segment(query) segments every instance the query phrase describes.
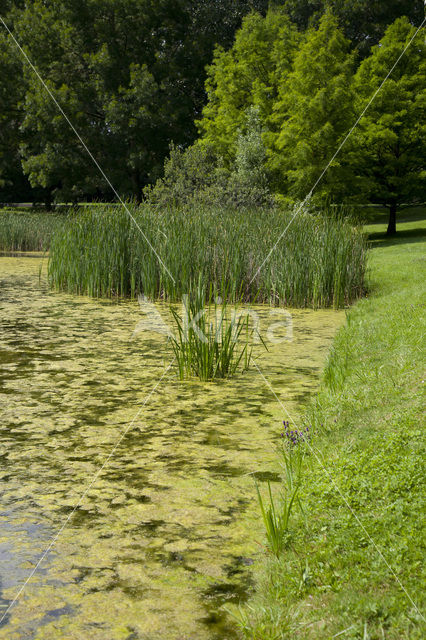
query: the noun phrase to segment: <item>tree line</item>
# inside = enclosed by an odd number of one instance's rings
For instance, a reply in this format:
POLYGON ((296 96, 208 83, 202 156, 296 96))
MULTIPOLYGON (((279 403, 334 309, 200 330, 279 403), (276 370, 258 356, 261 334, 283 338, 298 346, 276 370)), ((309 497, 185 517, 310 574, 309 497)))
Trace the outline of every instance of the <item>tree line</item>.
MULTIPOLYGON (((45 87, 0 22, 0 200, 51 199, 113 198, 109 187, 50 96, 55 97, 120 195, 140 199, 149 186, 178 169, 203 157, 205 179, 231 172, 235 184, 261 185, 284 197, 305 198, 328 161, 423 19, 423 1, 391 0, 384 2, 357 0, 196 0, 39 0, 0 2, 0 15, 44 81, 45 87)), ((360 195, 395 208, 402 202, 417 201, 421 196, 424 142, 421 109, 424 104, 424 34, 419 33, 318 187, 318 196, 352 200, 360 195)))
POLYGON ((254 14, 245 18, 231 49, 217 48, 206 82, 208 101, 198 122, 200 137, 196 144, 209 147, 228 164, 235 164, 242 149, 249 153, 258 176, 267 174, 267 184, 282 197, 303 200, 314 190, 315 199, 337 202, 374 202, 390 207, 389 233, 395 231, 396 210, 403 204, 421 203, 426 191, 426 128, 424 118, 426 95, 426 61, 424 55, 424 29, 417 31, 407 17, 399 17, 389 26, 380 40, 362 60, 345 35, 335 15, 330 10, 323 14, 318 23, 301 33, 285 12, 272 10, 264 17, 254 14), (244 144, 244 135, 250 136, 251 145, 244 144), (257 121, 257 144, 255 136, 254 116, 257 121))

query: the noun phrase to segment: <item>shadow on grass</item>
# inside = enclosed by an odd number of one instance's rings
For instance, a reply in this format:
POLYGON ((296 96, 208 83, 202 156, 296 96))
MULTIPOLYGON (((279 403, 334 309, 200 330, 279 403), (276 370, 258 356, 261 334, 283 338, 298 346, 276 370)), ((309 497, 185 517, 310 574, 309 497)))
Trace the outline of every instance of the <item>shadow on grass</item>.
POLYGON ((413 243, 420 242, 424 242, 426 238, 426 233, 425 228, 417 228, 413 229, 403 229, 395 234, 389 236, 384 232, 378 232, 370 233, 368 237, 368 243, 371 248, 393 246, 399 244, 413 243))

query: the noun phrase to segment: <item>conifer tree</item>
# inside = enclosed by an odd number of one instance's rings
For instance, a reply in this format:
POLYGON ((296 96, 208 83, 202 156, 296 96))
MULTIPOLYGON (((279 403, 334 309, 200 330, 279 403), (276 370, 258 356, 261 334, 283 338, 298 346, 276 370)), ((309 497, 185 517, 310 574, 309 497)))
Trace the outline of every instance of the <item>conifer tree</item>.
MULTIPOLYGON (((424 122, 426 103, 426 65, 424 39, 426 30, 422 28, 409 46, 366 111, 353 135, 348 155, 358 181, 356 190, 367 200, 389 207, 388 234, 395 233, 397 211, 403 204, 412 205, 424 201, 426 190, 426 172, 424 163, 426 155, 426 126, 424 122)), ((373 48, 370 56, 362 62, 354 79, 354 87, 357 97, 357 109, 361 112, 383 81, 416 31, 406 18, 399 18, 387 30, 379 45, 373 48)))
MULTIPOLYGON (((354 118, 351 83, 355 56, 349 52, 349 43, 338 28, 337 21, 329 11, 321 19, 318 29, 311 28, 307 32, 305 41, 297 52, 292 73, 283 76, 278 99, 274 107, 273 119, 276 129, 270 155, 270 165, 281 177, 280 190, 298 199, 305 199, 329 162, 354 118)), ((315 190, 316 195, 339 198, 349 170, 337 156, 315 190)))

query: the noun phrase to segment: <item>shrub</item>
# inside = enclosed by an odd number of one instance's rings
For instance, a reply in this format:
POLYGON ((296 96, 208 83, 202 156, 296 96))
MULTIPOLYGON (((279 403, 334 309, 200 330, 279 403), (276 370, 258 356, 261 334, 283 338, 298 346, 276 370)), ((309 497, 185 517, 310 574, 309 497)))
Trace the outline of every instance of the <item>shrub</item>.
POLYGON ((213 206, 238 207, 257 207, 271 205, 275 202, 269 188, 269 178, 266 168, 266 152, 262 139, 262 131, 256 108, 252 108, 247 112, 245 129, 238 134, 236 157, 229 166, 216 154, 212 146, 207 143, 198 142, 184 150, 172 145, 169 158, 165 161, 164 176, 155 185, 145 189, 144 195, 149 203, 159 206, 179 206, 193 204, 213 206))

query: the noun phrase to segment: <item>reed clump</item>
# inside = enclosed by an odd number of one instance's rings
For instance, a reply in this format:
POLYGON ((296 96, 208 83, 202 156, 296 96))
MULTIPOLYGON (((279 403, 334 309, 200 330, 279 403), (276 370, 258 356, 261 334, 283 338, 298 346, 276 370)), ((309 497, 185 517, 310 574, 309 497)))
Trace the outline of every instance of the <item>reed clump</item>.
POLYGON ((226 295, 219 296, 210 288, 208 294, 200 283, 196 289, 183 297, 183 307, 181 316, 173 307, 171 311, 174 321, 175 331, 171 338, 171 344, 177 365, 178 375, 180 379, 195 377, 205 381, 232 377, 240 367, 243 371, 248 370, 251 361, 253 337, 254 330, 249 327, 249 315, 238 314, 238 308, 229 309, 226 300, 226 295))
POLYGON ((293 212, 275 208, 237 210, 193 204, 178 208, 158 208, 148 204, 140 207, 129 205, 132 215, 174 278, 170 277, 126 211, 122 208, 99 205, 71 217, 55 236, 50 250, 49 275, 51 286, 61 290, 101 297, 145 295, 153 300, 179 301, 201 281, 207 290, 220 290, 223 283, 227 283, 228 302, 234 302, 240 299, 299 307, 341 307, 363 295, 366 258, 366 244, 361 232, 341 217, 302 211, 294 220, 262 268, 258 269, 292 218, 293 212))
POLYGON ((52 239, 55 233, 63 223, 64 216, 46 212, 25 212, 5 209, 0 211, 0 251, 44 251, 48 250, 52 239))

